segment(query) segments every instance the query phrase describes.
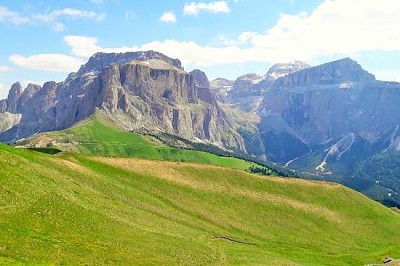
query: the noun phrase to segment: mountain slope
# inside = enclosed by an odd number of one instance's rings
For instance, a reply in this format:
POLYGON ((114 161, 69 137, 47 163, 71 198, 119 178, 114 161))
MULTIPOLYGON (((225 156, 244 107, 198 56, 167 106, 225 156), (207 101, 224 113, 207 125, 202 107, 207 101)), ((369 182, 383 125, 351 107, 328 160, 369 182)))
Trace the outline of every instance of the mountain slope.
POLYGON ((192 162, 215 165, 225 166, 237 169, 248 170, 252 163, 232 157, 224 157, 218 156, 205 152, 186 148, 187 144, 175 141, 175 146, 181 146, 184 148, 176 148, 165 145, 155 137, 141 135, 137 133, 122 130, 105 117, 99 113, 91 117, 66 130, 46 133, 38 135, 20 142, 18 146, 28 148, 37 147, 35 148, 57 147, 64 151, 72 151, 87 154, 91 154, 107 156, 118 156, 173 161, 192 162))
POLYGON ((399 257, 400 217, 397 213, 361 195, 339 185, 298 180, 274 178, 263 178, 227 168, 174 162, 150 161, 135 159, 85 156, 75 154, 47 155, 0 145, 1 190, 0 205, 0 263, 45 264, 97 264, 176 265, 254 264, 293 265, 360 265, 377 262, 386 256, 399 257))

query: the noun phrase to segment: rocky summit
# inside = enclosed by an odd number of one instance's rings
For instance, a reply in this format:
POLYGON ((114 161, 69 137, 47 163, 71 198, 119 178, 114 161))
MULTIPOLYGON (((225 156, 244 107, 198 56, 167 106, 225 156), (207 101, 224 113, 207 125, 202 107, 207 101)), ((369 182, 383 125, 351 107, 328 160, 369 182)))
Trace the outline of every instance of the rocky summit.
POLYGON ((48 82, 41 86, 30 84, 23 92, 19 83, 14 84, 7 99, 1 101, 0 106, 4 117, 7 113, 7 119, 3 120, 0 128, 4 131, 0 136, 1 141, 8 142, 17 140, 39 132, 65 129, 86 118, 98 111, 104 114, 116 124, 127 130, 142 130, 164 132, 192 140, 210 142, 216 145, 245 149, 239 134, 228 134, 234 123, 223 111, 210 87, 209 81, 204 73, 198 70, 189 73, 185 72, 179 60, 170 58, 160 53, 152 51, 124 53, 97 53, 75 73, 71 73, 65 81, 59 83, 48 82))
POLYGON ((289 63, 279 63, 272 66, 265 75, 262 76, 255 73, 249 73, 241 76, 231 83, 227 83, 226 80, 220 78, 212 82, 213 86, 220 88, 220 91, 223 92, 227 103, 231 104, 243 111, 248 112, 257 112, 266 92, 272 85, 276 79, 306 68, 311 67, 307 64, 299 61, 294 61, 289 63))

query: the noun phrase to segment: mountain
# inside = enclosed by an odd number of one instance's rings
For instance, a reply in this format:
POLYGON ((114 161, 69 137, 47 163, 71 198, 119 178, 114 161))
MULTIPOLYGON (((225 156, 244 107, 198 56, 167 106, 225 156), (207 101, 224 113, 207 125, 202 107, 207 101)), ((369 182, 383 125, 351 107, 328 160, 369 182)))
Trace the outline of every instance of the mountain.
POLYGON ((356 172, 360 163, 374 155, 398 150, 400 112, 398 105, 400 101, 400 83, 375 80, 375 76, 365 71, 356 61, 346 58, 337 61, 301 70, 277 79, 266 93, 260 111, 261 120, 258 126, 268 158, 273 161, 301 170, 323 175, 327 178, 336 178, 334 180, 348 185, 361 191, 370 191, 366 194, 385 194, 387 198, 392 198, 396 195, 389 191, 399 192, 397 185, 381 187, 377 177, 371 177, 373 181, 357 177, 356 172))
POLYGON ((278 63, 273 65, 268 71, 264 77, 264 80, 275 80, 279 78, 298 71, 304 69, 311 67, 307 64, 303 62, 299 61, 291 61, 293 62, 285 63, 278 63))
POLYGON ((71 73, 64 82, 47 82, 42 86, 30 84, 23 90, 19 82, 13 85, 7 98, 0 101, 0 142, 13 142, 42 132, 66 129, 98 113, 125 131, 170 137, 169 144, 195 143, 210 144, 244 157, 256 160, 268 160, 299 171, 300 176, 339 182, 364 193, 372 198, 400 206, 400 182, 396 177, 397 169, 387 175, 385 165, 395 165, 400 154, 399 108, 400 96, 400 83, 380 81, 350 58, 343 59, 313 67, 297 61, 286 64, 276 64, 263 76, 253 73, 240 76, 234 81, 220 78, 210 82, 204 72, 196 69, 189 73, 184 70, 180 61, 153 51, 124 53, 96 53, 75 73, 71 73), (372 164, 379 165, 379 169, 369 170, 372 164))
MULTIPOLYGON (((272 66, 264 76, 261 76, 255 73, 246 74, 239 77, 230 85, 229 89, 220 88, 225 91, 226 102, 246 112, 257 112, 258 109, 266 92, 274 82, 278 78, 285 76, 296 71, 310 67, 309 65, 299 61, 295 61, 288 63, 279 63, 272 66)), ((217 85, 219 82, 216 82, 217 85)))
POLYGON ((338 184, 274 177, 262 177, 223 167, 190 163, 126 158, 91 156, 73 153, 64 153, 53 156, 24 149, 18 149, 0 144, 1 189, 0 194, 0 265, 111 265, 222 265, 364 265, 379 262, 387 256, 399 258, 400 215, 394 211, 338 184))
POLYGON ((7 99, 2 101, 0 105, 3 116, 11 116, 6 125, 0 125, 3 130, 10 128, 0 135, 0 141, 7 142, 26 137, 39 132, 59 130, 67 128, 97 112, 102 112, 117 124, 127 130, 135 131, 143 129, 156 132, 164 132, 182 137, 187 139, 213 143, 217 145, 236 148, 245 151, 242 139, 239 134, 232 130, 234 123, 224 112, 220 107, 215 94, 211 91, 209 82, 205 74, 198 70, 187 73, 178 59, 172 59, 160 53, 152 51, 144 52, 116 53, 97 53, 75 73, 71 73, 65 81, 59 83, 47 82, 42 86, 30 84, 23 92, 19 83, 14 84, 7 99))

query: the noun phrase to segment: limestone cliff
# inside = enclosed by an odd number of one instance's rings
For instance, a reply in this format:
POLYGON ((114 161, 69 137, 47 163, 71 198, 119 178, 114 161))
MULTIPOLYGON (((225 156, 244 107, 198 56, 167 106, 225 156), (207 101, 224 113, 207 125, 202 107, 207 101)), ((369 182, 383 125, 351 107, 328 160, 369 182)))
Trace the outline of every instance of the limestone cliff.
POLYGON ((10 141, 31 135, 38 132, 58 130, 70 127, 80 120, 84 119, 98 111, 103 113, 116 124, 127 130, 139 130, 144 128, 148 131, 169 133, 191 140, 207 142, 222 146, 238 148, 244 151, 245 147, 241 138, 233 129, 234 122, 228 118, 220 107, 215 95, 209 88, 210 84, 205 74, 198 70, 188 73, 184 71, 179 60, 170 58, 160 53, 152 51, 116 54, 97 53, 75 73, 71 73, 65 81, 59 83, 47 82, 42 87, 31 84, 22 92, 19 83, 15 84, 10 92, 10 96, 0 105, 4 112, 17 113, 21 115, 20 123, 0 135, 0 141, 10 141))
MULTIPOLYGON (((399 124, 400 114, 397 110, 400 99, 400 83, 376 81, 374 76, 366 71, 353 60, 346 58, 341 60, 302 70, 296 72, 276 80, 265 96, 260 113, 262 118, 259 128, 270 158, 281 163, 286 163, 292 160, 308 154, 311 150, 316 151, 319 144, 321 148, 327 148, 325 143, 341 143, 343 138, 348 139, 349 134, 353 134, 355 140, 359 139, 366 143, 364 147, 369 147, 374 143, 380 140, 387 132, 391 131, 399 124)), ((381 151, 386 148, 382 146, 381 151)))

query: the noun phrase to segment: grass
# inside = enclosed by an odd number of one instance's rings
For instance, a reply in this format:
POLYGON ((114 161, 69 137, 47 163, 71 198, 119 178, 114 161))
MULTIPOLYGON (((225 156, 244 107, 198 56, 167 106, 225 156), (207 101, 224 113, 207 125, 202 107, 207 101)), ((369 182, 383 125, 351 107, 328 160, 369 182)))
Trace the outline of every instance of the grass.
POLYGON ((356 192, 336 184, 295 179, 267 178, 249 174, 242 171, 211 165, 127 158, 117 158, 67 153, 50 155, 0 145, 0 264, 30 264, 141 265, 361 265, 380 262, 385 256, 400 257, 400 215, 356 192))
POLYGON ((48 136, 55 139, 59 142, 66 143, 76 143, 75 146, 81 153, 88 154, 92 154, 108 156, 116 156, 131 157, 172 161, 182 161, 224 166, 232 168, 245 170, 249 168, 252 164, 243 160, 231 157, 223 157, 204 152, 193 150, 188 150, 170 147, 161 143, 157 140, 152 139, 138 134, 121 130, 112 125, 97 115, 72 128, 59 132, 47 133, 48 136))

